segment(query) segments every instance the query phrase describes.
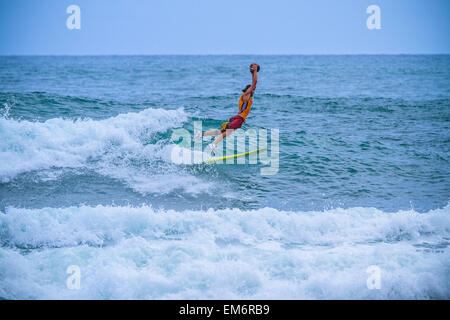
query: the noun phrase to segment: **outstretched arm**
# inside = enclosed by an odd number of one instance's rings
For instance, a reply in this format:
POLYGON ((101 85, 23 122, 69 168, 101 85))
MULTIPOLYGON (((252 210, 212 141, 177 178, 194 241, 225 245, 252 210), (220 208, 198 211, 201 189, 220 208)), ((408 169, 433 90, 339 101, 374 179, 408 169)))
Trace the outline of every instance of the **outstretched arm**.
POLYGON ((253 64, 251 68, 252 74, 252 83, 245 93, 245 98, 248 99, 254 92, 256 88, 257 80, 257 72, 258 66, 255 62, 255 64, 253 64))
POLYGON ((250 88, 249 88, 252 92, 256 89, 257 79, 257 65, 255 64, 252 70, 253 70, 252 75, 252 83, 250 88))

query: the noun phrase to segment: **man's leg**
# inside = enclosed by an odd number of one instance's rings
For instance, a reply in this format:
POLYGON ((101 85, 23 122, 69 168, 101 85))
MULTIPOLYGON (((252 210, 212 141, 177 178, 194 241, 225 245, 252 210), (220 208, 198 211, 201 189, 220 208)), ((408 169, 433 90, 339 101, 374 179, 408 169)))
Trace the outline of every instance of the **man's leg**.
POLYGON ((201 135, 206 136, 216 136, 221 134, 221 130, 211 130, 206 132, 205 132, 201 135))
POLYGON ((215 156, 215 151, 217 144, 221 142, 222 140, 233 132, 233 129, 227 129, 227 130, 223 132, 219 132, 221 133, 216 139, 214 142, 208 145, 209 151, 210 151, 212 156, 215 156))
POLYGON ((228 129, 225 131, 218 137, 216 139, 214 142, 215 146, 216 145, 221 142, 224 138, 231 134, 234 130, 232 129, 228 129))

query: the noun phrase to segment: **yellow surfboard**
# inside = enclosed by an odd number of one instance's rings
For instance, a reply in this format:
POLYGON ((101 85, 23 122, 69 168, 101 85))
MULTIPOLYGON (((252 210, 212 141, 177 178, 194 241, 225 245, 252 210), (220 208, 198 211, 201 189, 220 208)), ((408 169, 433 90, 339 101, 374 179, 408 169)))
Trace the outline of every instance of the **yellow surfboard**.
POLYGON ((259 152, 267 150, 267 148, 262 148, 260 149, 251 151, 243 153, 232 155, 215 158, 213 158, 205 160, 205 162, 212 162, 216 161, 229 159, 231 158, 235 158, 248 155, 255 153, 259 153, 259 152))

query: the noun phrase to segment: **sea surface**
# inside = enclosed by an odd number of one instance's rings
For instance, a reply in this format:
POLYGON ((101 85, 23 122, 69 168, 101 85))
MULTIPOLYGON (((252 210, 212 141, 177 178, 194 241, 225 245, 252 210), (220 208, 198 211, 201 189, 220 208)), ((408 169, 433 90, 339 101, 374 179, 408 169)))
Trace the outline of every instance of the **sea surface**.
MULTIPOLYGON (((0 56, 0 298, 11 299, 450 299, 450 55, 250 56, 0 56), (216 129, 237 112, 241 89, 252 81, 248 66, 255 60, 261 65, 253 106, 242 130, 269 131, 269 151, 279 159, 274 174, 261 174, 267 163, 223 164, 182 164, 173 162, 172 153, 179 140, 173 139, 173 133, 182 129, 193 134, 194 122, 201 122, 203 130, 216 129), (276 129, 279 133, 278 153, 271 147, 276 129)), ((211 141, 204 138, 203 149, 211 141)))

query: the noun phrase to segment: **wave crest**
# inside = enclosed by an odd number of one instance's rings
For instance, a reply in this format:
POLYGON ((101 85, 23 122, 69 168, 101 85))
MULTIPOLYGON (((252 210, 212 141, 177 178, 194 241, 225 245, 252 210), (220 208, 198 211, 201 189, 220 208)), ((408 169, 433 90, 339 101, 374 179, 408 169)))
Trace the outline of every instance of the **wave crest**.
POLYGON ((8 208, 5 214, 0 214, 0 295, 6 298, 73 299, 405 299, 436 298, 445 299, 450 296, 448 239, 450 231, 450 206, 423 214, 411 210, 389 213, 371 208, 338 209, 322 212, 286 212, 268 208, 248 212, 237 209, 198 211, 157 211, 148 206, 136 207, 82 206, 80 207, 31 209, 8 208), (78 265, 81 270, 82 290, 67 290, 61 289, 67 279, 66 268, 70 265, 78 265), (374 265, 381 269, 382 290, 369 290, 366 285, 368 277, 367 268, 374 265))
POLYGON ((14 120, 4 118, 0 119, 0 164, 0 178, 2 182, 6 182, 18 175, 29 171, 47 169, 53 167, 80 167, 97 160, 110 161, 131 154, 142 155, 142 151, 151 137, 156 133, 180 126, 188 119, 182 108, 176 110, 154 109, 147 109, 137 113, 129 113, 102 120, 82 119, 75 120, 58 118, 50 119, 44 122, 37 122, 14 120))

